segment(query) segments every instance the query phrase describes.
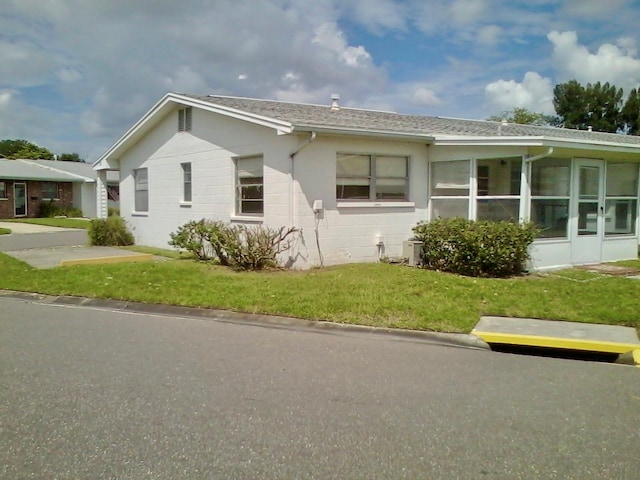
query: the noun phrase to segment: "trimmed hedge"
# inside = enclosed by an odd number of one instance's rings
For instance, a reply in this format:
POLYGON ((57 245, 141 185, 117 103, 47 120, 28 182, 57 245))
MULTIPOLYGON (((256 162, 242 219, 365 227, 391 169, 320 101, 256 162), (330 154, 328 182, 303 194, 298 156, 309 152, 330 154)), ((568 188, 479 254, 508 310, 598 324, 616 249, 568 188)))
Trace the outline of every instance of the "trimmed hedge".
POLYGON ((474 221, 461 218, 439 219, 429 222, 421 222, 413 229, 416 239, 422 242, 421 257, 422 264, 425 268, 475 277, 506 277, 521 274, 526 270, 526 263, 529 258, 529 247, 540 230, 532 223, 522 225, 504 221, 497 222, 489 221, 474 221))
POLYGON ((90 227, 88 233, 91 245, 98 246, 125 246, 134 244, 134 238, 132 234, 127 228, 124 219, 118 216, 111 216, 105 219, 95 219, 91 220, 90 227))

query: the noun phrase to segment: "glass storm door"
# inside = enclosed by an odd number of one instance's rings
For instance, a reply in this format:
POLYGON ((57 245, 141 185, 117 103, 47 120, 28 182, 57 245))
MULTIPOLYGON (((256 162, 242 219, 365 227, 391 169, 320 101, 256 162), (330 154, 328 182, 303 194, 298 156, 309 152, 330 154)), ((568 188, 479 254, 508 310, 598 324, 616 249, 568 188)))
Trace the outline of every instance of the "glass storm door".
POLYGON ((599 263, 601 258, 604 224, 604 207, 603 203, 604 195, 604 184, 603 180, 604 162, 597 160, 580 160, 576 162, 574 188, 576 195, 574 199, 574 217, 572 249, 572 264, 581 264, 599 263))
POLYGON ((26 193, 26 183, 14 183, 14 217, 27 216, 26 193))

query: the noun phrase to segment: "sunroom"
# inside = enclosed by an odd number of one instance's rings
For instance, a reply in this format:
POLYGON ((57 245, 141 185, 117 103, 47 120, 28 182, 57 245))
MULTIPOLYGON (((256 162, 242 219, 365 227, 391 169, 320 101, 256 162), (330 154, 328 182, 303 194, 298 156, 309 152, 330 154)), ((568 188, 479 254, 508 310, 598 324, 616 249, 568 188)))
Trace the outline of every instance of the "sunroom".
POLYGON ((556 268, 571 265, 595 264, 601 262, 637 258, 638 246, 639 163, 623 158, 599 159, 552 155, 552 148, 547 153, 535 156, 513 156, 434 161, 430 165, 430 218, 465 217, 469 219, 523 222, 533 222, 542 229, 531 250, 531 267, 535 269, 556 268))

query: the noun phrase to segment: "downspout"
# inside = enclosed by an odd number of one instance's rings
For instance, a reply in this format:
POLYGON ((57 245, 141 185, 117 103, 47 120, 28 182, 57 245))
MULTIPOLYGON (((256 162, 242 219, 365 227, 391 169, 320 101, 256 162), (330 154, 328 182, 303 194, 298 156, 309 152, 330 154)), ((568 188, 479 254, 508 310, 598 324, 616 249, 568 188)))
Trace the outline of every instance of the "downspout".
POLYGON ((554 147, 549 147, 547 151, 547 152, 531 157, 525 158, 525 164, 529 164, 535 161, 548 157, 553 154, 554 150, 554 147))
POLYGON ((315 131, 312 131, 308 140, 296 150, 290 154, 291 163, 290 176, 290 190, 289 194, 290 200, 290 221, 291 227, 295 227, 297 218, 296 217, 296 210, 297 206, 295 194, 295 162, 294 162, 296 155, 309 145, 316 139, 317 135, 315 131))
MULTIPOLYGON (((291 227, 295 227, 297 223, 297 217, 296 213, 297 205, 295 187, 295 156, 299 153, 316 139, 317 135, 316 131, 311 131, 308 140, 304 143, 296 150, 290 154, 291 163, 290 188, 290 219, 291 227)), ((314 211, 315 230, 316 245, 317 245, 321 266, 323 265, 323 260, 319 242, 319 235, 318 226, 319 222, 318 213, 314 211)), ((300 228, 300 235, 302 235, 302 231, 300 228)))

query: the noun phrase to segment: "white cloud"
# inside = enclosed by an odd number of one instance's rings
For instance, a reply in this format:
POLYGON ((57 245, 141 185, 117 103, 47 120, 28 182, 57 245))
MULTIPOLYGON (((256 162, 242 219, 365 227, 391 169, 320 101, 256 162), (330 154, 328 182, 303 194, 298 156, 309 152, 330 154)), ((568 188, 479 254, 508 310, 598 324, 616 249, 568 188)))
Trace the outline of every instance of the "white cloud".
POLYGON ((12 92, 6 91, 0 91, 0 109, 6 109, 9 105, 11 101, 13 96, 12 92))
POLYGON ((495 25, 489 25, 480 29, 477 35, 477 39, 478 43, 488 46, 494 46, 498 44, 503 33, 503 29, 499 26, 495 25))
POLYGON ((565 6, 567 13, 578 17, 589 18, 595 18, 612 15, 629 4, 630 0, 566 0, 565 6))
POLYGON ((66 83, 74 83, 80 80, 82 76, 80 72, 73 68, 66 67, 61 69, 57 72, 57 77, 61 82, 66 83))
POLYGON ((325 49, 336 54, 338 58, 347 65, 353 67, 371 62, 371 56, 363 46, 352 47, 348 45, 346 38, 343 32, 339 30, 335 23, 324 23, 316 28, 315 33, 312 43, 316 44, 325 49))
POLYGON ((561 32, 553 31, 548 34, 549 41, 553 44, 553 61, 559 73, 558 77, 563 81, 575 79, 581 83, 608 82, 622 88, 626 91, 640 84, 640 59, 634 58, 631 52, 635 53, 635 44, 631 49, 632 43, 627 39, 622 39, 623 48, 609 43, 602 44, 595 53, 591 53, 586 46, 579 44, 576 32, 572 31, 561 32))
POLYGON ((456 0, 451 4, 450 11, 453 22, 457 24, 470 24, 475 23, 482 19, 484 16, 486 8, 485 0, 456 0))
POLYGON ((417 87, 413 93, 412 97, 412 101, 416 104, 429 107, 439 105, 443 102, 432 89, 425 87, 417 87))
POLYGON ((522 83, 514 80, 500 80, 488 84, 485 88, 485 92, 490 102, 499 110, 509 110, 515 107, 519 107, 526 108, 532 111, 541 113, 552 114, 555 112, 552 101, 553 97, 553 87, 550 79, 541 77, 537 72, 527 72, 524 76, 522 83))
POLYGON ((378 33, 382 30, 390 29, 401 30, 405 30, 407 17, 410 13, 406 3, 399 3, 392 0, 353 0, 351 6, 347 5, 351 10, 355 20, 363 25, 371 31, 378 33))

